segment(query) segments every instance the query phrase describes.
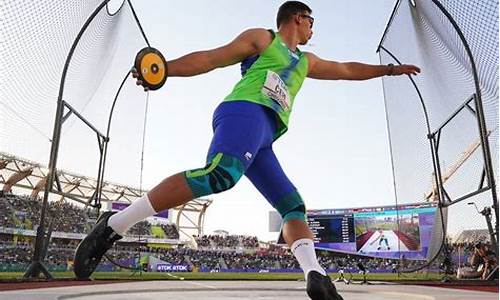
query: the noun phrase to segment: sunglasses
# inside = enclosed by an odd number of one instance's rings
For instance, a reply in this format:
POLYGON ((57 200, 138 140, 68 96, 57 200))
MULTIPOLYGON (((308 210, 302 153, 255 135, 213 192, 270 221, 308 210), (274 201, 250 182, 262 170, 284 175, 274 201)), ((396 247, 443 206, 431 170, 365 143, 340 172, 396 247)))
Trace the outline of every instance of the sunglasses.
POLYGON ((298 16, 301 16, 299 17, 307 18, 309 20, 310 24, 310 28, 312 28, 314 23, 314 17, 313 17, 309 15, 302 14, 298 16))

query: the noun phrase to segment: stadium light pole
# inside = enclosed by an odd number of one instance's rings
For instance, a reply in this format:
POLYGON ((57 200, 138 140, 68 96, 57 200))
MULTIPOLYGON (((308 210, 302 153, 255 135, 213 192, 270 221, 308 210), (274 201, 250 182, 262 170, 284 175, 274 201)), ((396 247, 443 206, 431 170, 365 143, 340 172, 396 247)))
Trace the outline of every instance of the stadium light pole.
POLYGON ((64 87, 66 77, 70 62, 78 44, 85 31, 93 20, 101 10, 111 0, 103 0, 101 4, 96 8, 86 21, 80 30, 71 47, 66 60, 62 74, 57 102, 56 114, 54 124, 53 136, 51 142, 51 148, 48 171, 48 179, 45 187, 39 226, 38 225, 34 252, 32 261, 28 267, 23 277, 25 279, 29 279, 38 278, 41 272, 45 275, 46 279, 52 279, 52 276, 42 263, 45 257, 51 231, 45 232, 45 225, 48 202, 49 195, 53 191, 53 185, 56 178, 56 168, 59 149, 62 125, 64 121, 64 110, 66 106, 63 99, 64 87))

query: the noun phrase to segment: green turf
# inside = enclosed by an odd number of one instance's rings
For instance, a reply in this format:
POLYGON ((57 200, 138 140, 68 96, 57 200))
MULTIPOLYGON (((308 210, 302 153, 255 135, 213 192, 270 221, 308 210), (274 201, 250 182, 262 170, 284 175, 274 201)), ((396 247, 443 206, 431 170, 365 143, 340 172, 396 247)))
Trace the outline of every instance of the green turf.
MULTIPOLYGON (((93 274, 92 279, 101 280, 180 280, 182 277, 186 280, 296 280, 303 279, 303 273, 195 273, 188 272, 168 273, 152 273, 112 272, 97 272, 93 274)), ((441 280, 442 274, 433 273, 403 274, 382 273, 378 274, 374 273, 367 276, 368 280, 375 281, 413 280, 441 280)), ((0 272, 0 280, 21 279, 24 274, 21 272, 0 272)), ((57 279, 70 279, 74 278, 73 272, 53 272, 52 275, 57 279)), ((361 274, 353 274, 352 280, 362 280, 361 274)), ((333 279, 337 278, 339 274, 329 274, 333 279)), ((351 278, 348 274, 346 278, 351 278)))

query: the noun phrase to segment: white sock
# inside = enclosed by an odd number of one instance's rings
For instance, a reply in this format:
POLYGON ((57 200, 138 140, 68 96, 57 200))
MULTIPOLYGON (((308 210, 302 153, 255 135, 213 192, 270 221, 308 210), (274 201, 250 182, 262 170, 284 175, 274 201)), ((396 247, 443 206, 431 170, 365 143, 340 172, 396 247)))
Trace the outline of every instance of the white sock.
POLYGON ((108 221, 108 224, 117 234, 122 235, 131 227, 138 222, 146 218, 156 214, 156 212, 152 206, 148 197, 146 193, 146 195, 134 201, 125 209, 111 216, 108 221))
POLYGON ((313 240, 309 239, 300 239, 295 241, 294 241, 291 247, 291 250, 294 255, 299 263, 305 275, 306 279, 309 272, 314 270, 318 272, 323 275, 327 275, 325 271, 318 262, 314 248, 314 244, 313 240))

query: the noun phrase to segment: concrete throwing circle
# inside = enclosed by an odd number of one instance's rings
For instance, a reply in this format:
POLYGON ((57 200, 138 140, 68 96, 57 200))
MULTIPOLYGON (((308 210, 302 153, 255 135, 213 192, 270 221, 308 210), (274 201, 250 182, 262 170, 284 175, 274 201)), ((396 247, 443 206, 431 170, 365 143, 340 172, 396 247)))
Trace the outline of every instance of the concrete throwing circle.
MULTIPOLYGON (((195 299, 220 300, 244 299, 273 300, 277 299, 288 300, 304 300, 309 299, 305 291, 305 281, 251 281, 233 280, 204 281, 170 280, 142 281, 133 280, 125 282, 97 282, 93 285, 81 285, 15 290, 0 292, 0 299, 19 300, 33 299, 40 300, 124 300, 128 299, 149 300, 167 299, 172 300, 180 299, 184 300, 195 299)), ((374 282, 370 285, 348 284, 339 283, 335 285, 345 300, 449 300, 463 299, 486 300, 498 300, 498 293, 473 290, 466 290, 429 286, 378 282, 374 282)))
MULTIPOLYGON (((264 300, 285 299, 289 300, 308 299, 304 288, 286 289, 272 289, 268 288, 260 289, 234 288, 218 288, 214 289, 208 288, 195 289, 197 290, 175 289, 137 290, 120 290, 101 292, 92 292, 61 296, 57 298, 60 300, 68 299, 77 300, 121 300, 126 299, 149 300, 165 299, 174 300, 198 299, 215 300, 259 299, 264 300)), ((368 299, 373 300, 398 300, 402 299, 409 300, 435 300, 435 297, 424 295, 417 295, 399 292, 382 291, 376 292, 356 290, 346 291, 338 290, 345 299, 354 300, 368 299)))

